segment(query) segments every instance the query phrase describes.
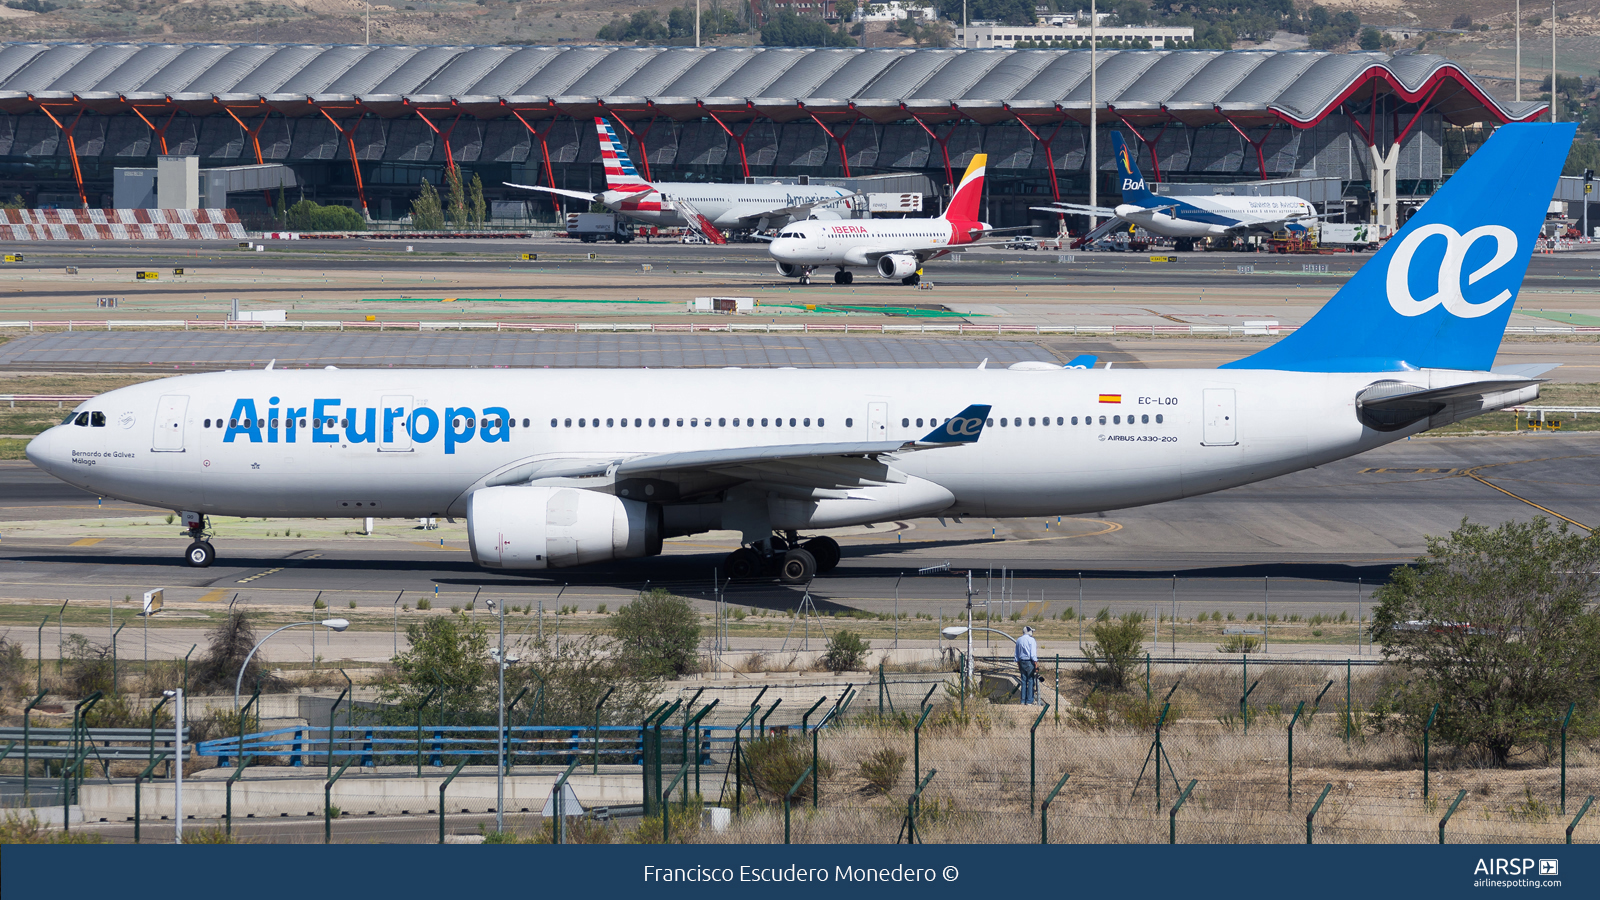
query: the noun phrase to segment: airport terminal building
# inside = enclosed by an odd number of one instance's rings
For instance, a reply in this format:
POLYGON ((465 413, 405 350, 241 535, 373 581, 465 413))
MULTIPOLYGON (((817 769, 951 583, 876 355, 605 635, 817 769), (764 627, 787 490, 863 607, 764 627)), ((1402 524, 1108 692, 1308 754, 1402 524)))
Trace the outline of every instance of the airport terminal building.
MULTIPOLYGON (((202 169, 277 162, 294 170, 289 198, 348 204, 380 221, 405 217, 423 179, 438 185, 450 164, 480 175, 496 214, 554 221, 560 210, 547 198, 500 186, 507 181, 598 191, 605 181, 592 117, 609 116, 646 178, 711 181, 914 174, 945 192, 977 151, 990 154, 986 218, 1002 226, 1045 220, 1027 207, 1056 199, 1087 200, 1091 54, 1088 50, 880 49, 8 43, 0 45, 0 196, 22 195, 32 206, 110 207, 115 168, 155 167, 158 155, 196 156, 202 169)), ((1392 221, 1400 200, 1425 196, 1501 123, 1537 119, 1545 104, 1496 100, 1456 64, 1436 56, 1302 51, 1099 51, 1095 81, 1101 198, 1115 199, 1108 129, 1122 129, 1147 176, 1163 183, 1333 179, 1352 216, 1392 221)), ((248 215, 278 200, 272 190, 231 193, 225 203, 248 215)))

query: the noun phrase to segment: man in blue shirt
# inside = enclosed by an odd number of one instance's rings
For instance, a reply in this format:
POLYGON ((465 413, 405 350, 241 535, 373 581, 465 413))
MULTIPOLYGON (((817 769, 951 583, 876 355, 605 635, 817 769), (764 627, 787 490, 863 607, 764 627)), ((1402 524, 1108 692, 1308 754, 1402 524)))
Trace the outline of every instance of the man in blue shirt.
POLYGON ((1023 636, 1016 641, 1015 656, 1021 677, 1021 704, 1032 705, 1036 702, 1035 691, 1035 682, 1038 660, 1037 644, 1033 635, 1035 630, 1030 626, 1025 626, 1023 636))

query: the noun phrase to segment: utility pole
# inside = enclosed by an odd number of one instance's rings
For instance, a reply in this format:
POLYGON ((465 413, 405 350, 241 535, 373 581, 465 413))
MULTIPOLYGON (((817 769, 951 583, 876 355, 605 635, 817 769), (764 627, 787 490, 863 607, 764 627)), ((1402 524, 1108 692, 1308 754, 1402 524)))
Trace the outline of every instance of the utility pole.
POLYGON ((1522 20, 1520 13, 1520 0, 1516 0, 1514 16, 1515 20, 1515 60, 1514 83, 1514 100, 1521 101, 1521 59, 1520 36, 1522 20))
MULTIPOLYGON (((1089 206, 1098 207, 1097 108, 1097 20, 1095 0, 1090 0, 1090 20, 1091 42, 1090 79, 1091 94, 1090 100, 1088 168, 1089 176, 1089 206)), ((1093 232, 1098 223, 1095 213, 1091 212, 1089 216, 1089 231, 1093 232)))
POLYGON ((1556 55, 1556 25, 1557 25, 1555 0, 1551 1, 1550 27, 1551 31, 1551 104, 1550 108, 1551 122, 1554 123, 1558 121, 1558 105, 1556 55))
POLYGON ((701 47, 701 0, 696 0, 695 5, 695 48, 701 47))

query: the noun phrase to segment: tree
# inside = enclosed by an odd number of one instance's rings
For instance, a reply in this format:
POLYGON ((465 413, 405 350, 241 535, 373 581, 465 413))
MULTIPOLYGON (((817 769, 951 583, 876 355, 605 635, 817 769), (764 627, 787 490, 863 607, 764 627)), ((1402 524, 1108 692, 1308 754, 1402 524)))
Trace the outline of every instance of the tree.
POLYGON ((1124 687, 1134 666, 1143 653, 1142 644, 1144 617, 1138 613, 1127 613, 1119 619, 1100 622, 1093 627, 1095 642, 1089 649, 1091 679, 1106 686, 1119 689, 1124 687))
POLYGON ((411 714, 428 694, 437 688, 443 696, 435 696, 432 701, 453 712, 456 721, 481 725, 486 710, 493 710, 497 683, 491 676, 493 663, 488 655, 490 641, 487 626, 462 612, 447 616, 433 616, 407 627, 408 649, 392 658, 393 674, 379 684, 379 698, 411 714))
POLYGON ((834 30, 818 18, 803 18, 788 10, 782 10, 770 19, 761 31, 762 44, 768 46, 807 47, 848 47, 857 45, 854 39, 841 31, 834 30))
POLYGON ((470 184, 467 204, 470 224, 476 227, 483 226, 487 220, 487 206, 483 191, 483 185, 480 177, 476 172, 470 184))
POLYGON ((1428 537, 1428 553, 1413 566, 1395 569, 1390 583, 1379 590, 1371 628, 1386 658, 1406 672, 1406 681, 1394 688, 1394 703, 1404 726, 1418 734, 1435 703, 1440 709, 1431 734, 1450 743, 1487 752, 1497 765, 1505 765, 1516 750, 1548 737, 1573 702, 1587 715, 1594 710, 1600 681, 1600 611, 1588 607, 1600 594, 1600 535, 1579 535, 1540 516, 1527 523, 1508 522, 1495 529, 1466 521, 1447 537, 1428 537))
POLYGON ((286 226, 291 229, 303 231, 356 231, 365 230, 366 224, 361 215, 351 208, 337 204, 324 206, 308 199, 302 199, 287 209, 284 217, 286 226))
POLYGON ((1473 28, 1473 20, 1470 14, 1462 13, 1455 16, 1450 27, 1455 30, 1469 30, 1473 28))
POLYGON ((1379 50, 1382 46, 1382 33, 1378 31, 1375 27, 1368 26, 1360 32, 1358 43, 1361 49, 1369 52, 1379 50))
POLYGON ((700 637, 700 618, 686 599, 657 588, 620 608, 611 625, 611 634, 620 645, 621 654, 641 676, 651 678, 683 675, 697 668, 697 653, 700 637))
MULTIPOLYGON (((190 689, 195 693, 231 693, 239 679, 240 670, 251 650, 257 643, 258 637, 250 617, 244 611, 233 611, 213 627, 207 636, 208 647, 190 675, 190 689)), ((267 692, 283 690, 286 685, 283 681, 269 675, 265 656, 258 651, 244 672, 241 687, 242 693, 250 693, 258 687, 267 692)))
POLYGON ((463 227, 469 225, 469 213, 460 167, 452 166, 446 169, 446 182, 447 194, 444 206, 446 217, 452 226, 463 227))
POLYGON ((839 630, 828 640, 825 653, 822 659, 823 667, 836 674, 861 668, 870 647, 870 642, 865 641, 857 634, 848 630, 839 630))
POLYGON ((838 0, 835 5, 835 12, 841 22, 847 22, 851 20, 858 8, 857 0, 838 0))
MULTIPOLYGON (((664 40, 669 36, 669 27, 660 21, 656 10, 642 10, 634 12, 628 19, 618 18, 599 29, 596 36, 598 40, 613 41, 641 41, 664 40)), ((692 18, 690 24, 692 30, 692 18)))
POLYGON ((439 196, 435 189, 427 180, 423 180, 418 198, 412 203, 412 226, 418 231, 436 231, 444 228, 444 218, 439 196))

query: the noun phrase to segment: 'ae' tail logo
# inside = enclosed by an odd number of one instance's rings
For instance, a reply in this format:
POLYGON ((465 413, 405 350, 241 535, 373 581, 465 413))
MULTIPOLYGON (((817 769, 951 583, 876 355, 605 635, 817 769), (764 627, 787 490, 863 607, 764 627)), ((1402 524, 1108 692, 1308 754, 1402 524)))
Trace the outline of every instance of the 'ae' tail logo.
POLYGON ((1389 304, 1400 315, 1408 317, 1419 316, 1441 305, 1452 315, 1462 318, 1477 318, 1490 313, 1512 298, 1511 292, 1505 288, 1489 299, 1476 302, 1466 299, 1464 287, 1472 285, 1502 268, 1514 258, 1518 248, 1517 236, 1509 229, 1500 225, 1483 225, 1460 234, 1448 225, 1433 223, 1421 227, 1407 235, 1396 249, 1387 270, 1386 285, 1389 304), (1446 245, 1437 270, 1436 293, 1421 299, 1413 297, 1410 290, 1410 271, 1414 255, 1428 239, 1435 236, 1444 237, 1446 245), (1476 242, 1491 237, 1496 243, 1494 257, 1462 279, 1462 268, 1467 253, 1476 242))

